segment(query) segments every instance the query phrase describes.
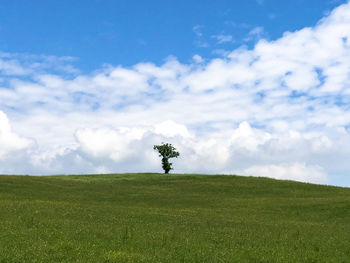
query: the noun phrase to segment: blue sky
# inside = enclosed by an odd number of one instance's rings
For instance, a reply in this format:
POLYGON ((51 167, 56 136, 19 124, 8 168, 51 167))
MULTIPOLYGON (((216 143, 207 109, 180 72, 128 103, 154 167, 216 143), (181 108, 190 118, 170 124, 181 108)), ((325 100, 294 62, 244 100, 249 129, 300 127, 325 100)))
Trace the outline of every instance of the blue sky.
POLYGON ((18 0, 3 0, 0 4, 0 51, 14 53, 25 53, 41 55, 70 56, 79 59, 76 63, 80 70, 89 71, 94 70, 105 63, 128 66, 144 61, 160 64, 170 55, 177 57, 182 63, 188 63, 194 54, 199 54, 207 59, 217 56, 216 50, 231 50, 242 45, 252 47, 259 38, 277 39, 286 31, 294 31, 308 26, 312 26, 329 11, 346 0, 295 0, 291 1, 261 0, 229 1, 231 0, 178 1, 162 0, 141 1, 113 0, 70 1, 66 0, 55 1, 39 0, 32 1, 18 0), (261 28, 254 37, 248 34, 255 28, 261 28), (219 36, 226 36, 226 41, 218 41, 219 36), (232 36, 232 42, 228 37, 232 36))
POLYGON ((161 142, 170 142, 180 151, 181 157, 174 161, 175 172, 218 173, 264 176, 280 179, 289 179, 315 183, 350 186, 350 72, 350 2, 340 0, 310 0, 280 1, 264 0, 230 1, 155 1, 27 1, 5 0, 0 2, 0 173, 22 174, 92 173, 161 171, 160 161, 152 146, 161 142))

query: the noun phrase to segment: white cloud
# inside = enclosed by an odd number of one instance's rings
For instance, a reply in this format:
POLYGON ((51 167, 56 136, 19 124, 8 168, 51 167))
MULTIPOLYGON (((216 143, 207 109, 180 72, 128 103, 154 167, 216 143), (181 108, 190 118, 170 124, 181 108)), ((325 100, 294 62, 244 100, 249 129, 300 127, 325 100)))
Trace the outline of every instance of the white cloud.
POLYGON ((195 25, 192 29, 195 35, 195 39, 194 44, 199 47, 208 47, 209 45, 204 39, 202 29, 203 31, 203 26, 199 25, 195 25))
POLYGON ((5 75, 26 75, 28 72, 29 71, 24 68, 23 68, 17 60, 12 59, 8 59, 4 60, 0 55, 0 72, 5 75))
MULTIPOLYGON (((106 171, 152 171, 160 169, 158 158, 152 148, 153 144, 170 141, 180 150, 181 158, 175 160, 175 171, 184 172, 256 171, 258 176, 259 169, 247 170, 254 166, 288 179, 306 180, 308 172, 313 181, 324 182, 320 174, 328 174, 331 182, 331 175, 340 171, 350 171, 348 160, 350 145, 349 127, 350 123, 350 40, 350 4, 345 4, 336 9, 315 26, 294 32, 286 32, 281 38, 271 41, 260 39, 252 50, 242 47, 226 53, 222 57, 209 60, 196 55, 193 63, 183 64, 173 57, 169 57, 164 64, 140 63, 130 67, 108 65, 89 74, 71 73, 58 68, 70 65, 70 58, 52 58, 52 69, 48 67, 50 59, 7 54, 0 55, 0 108, 9 117, 13 131, 3 115, 1 142, 4 146, 0 166, 0 172, 31 173, 58 173, 106 171), (35 144, 24 138, 34 138, 35 144), (297 171, 304 176, 297 177, 297 171)), ((203 40, 202 27, 193 28, 197 40, 203 40)), ((263 30, 258 28, 250 35, 257 37, 263 30)))
POLYGON ((202 35, 201 29, 203 27, 199 25, 195 25, 192 29, 196 36, 198 37, 202 37, 203 33, 202 35))
POLYGON ((284 164, 278 165, 271 165, 253 166, 244 170, 242 173, 248 176, 270 177, 269 178, 294 180, 303 182, 316 183, 327 183, 328 178, 326 173, 322 167, 316 166, 307 166, 303 163, 296 163, 289 165, 284 164))
POLYGON ((190 137, 190 133, 188 131, 186 126, 173 122, 175 121, 168 120, 156 125, 155 126, 155 133, 158 134, 162 135, 166 137, 173 137, 178 136, 185 137, 190 137))
POLYGON ((217 40, 217 44, 231 43, 234 42, 232 35, 228 35, 221 34, 217 35, 213 35, 212 37, 216 39, 217 40))
POLYGON ((267 37, 268 34, 265 31, 263 27, 259 26, 257 26, 250 30, 247 36, 244 40, 245 41, 260 40, 262 38, 267 37))
POLYGON ((86 153, 91 155, 96 158, 102 158, 106 157, 111 159, 116 162, 120 161, 134 153, 130 147, 131 142, 142 138, 144 131, 139 129, 122 129, 116 130, 103 128, 101 129, 89 129, 77 130, 76 137, 82 151, 86 153))
POLYGON ((24 150, 30 147, 34 143, 30 140, 22 137, 12 132, 11 127, 9 123, 6 115, 1 111, 0 112, 0 159, 4 159, 7 155, 17 151, 24 150))
POLYGON ((199 55, 197 54, 193 56, 193 59, 195 63, 200 63, 204 62, 204 59, 199 55))
POLYGON ((237 129, 232 132, 232 136, 231 137, 230 142, 236 146, 234 147, 244 148, 250 151, 256 152, 257 151, 259 146, 264 144, 265 143, 270 139, 271 139, 271 135, 270 134, 257 129, 252 129, 248 122, 242 122, 237 129))

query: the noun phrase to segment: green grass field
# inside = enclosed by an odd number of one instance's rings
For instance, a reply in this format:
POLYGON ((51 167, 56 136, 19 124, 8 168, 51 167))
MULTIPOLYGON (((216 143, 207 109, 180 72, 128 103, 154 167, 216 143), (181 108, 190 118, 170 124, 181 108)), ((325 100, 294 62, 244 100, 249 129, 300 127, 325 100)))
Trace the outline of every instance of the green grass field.
POLYGON ((0 262, 188 262, 337 262, 350 262, 350 189, 315 185, 261 178, 231 176, 193 175, 127 174, 106 175, 53 176, 47 177, 21 176, 0 176, 0 262))

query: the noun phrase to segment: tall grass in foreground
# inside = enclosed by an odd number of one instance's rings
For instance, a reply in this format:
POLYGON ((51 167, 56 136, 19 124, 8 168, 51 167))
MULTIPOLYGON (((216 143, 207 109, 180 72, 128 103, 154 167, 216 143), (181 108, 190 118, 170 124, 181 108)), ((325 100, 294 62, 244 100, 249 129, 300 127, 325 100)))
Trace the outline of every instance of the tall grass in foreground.
POLYGON ((112 175, 89 175, 42 177, 20 176, 0 176, 0 262, 166 262, 308 262, 350 262, 350 189, 315 185, 261 178, 252 178, 233 176, 134 174, 114 174, 112 175))

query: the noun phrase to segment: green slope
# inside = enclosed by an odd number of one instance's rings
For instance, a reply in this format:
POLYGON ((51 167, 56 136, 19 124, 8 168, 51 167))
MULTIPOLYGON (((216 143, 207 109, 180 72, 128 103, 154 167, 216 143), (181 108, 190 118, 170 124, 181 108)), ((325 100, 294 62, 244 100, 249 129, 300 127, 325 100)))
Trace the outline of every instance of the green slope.
POLYGON ((117 175, 91 175, 40 177, 28 176, 0 176, 0 262, 174 262, 346 262, 350 262, 350 189, 315 185, 261 178, 230 176, 135 174, 121 174, 117 175))

